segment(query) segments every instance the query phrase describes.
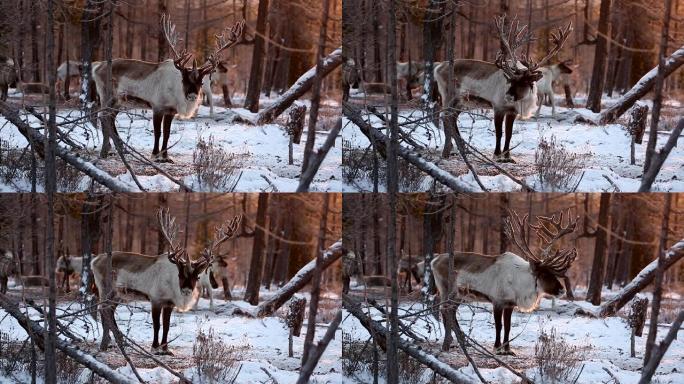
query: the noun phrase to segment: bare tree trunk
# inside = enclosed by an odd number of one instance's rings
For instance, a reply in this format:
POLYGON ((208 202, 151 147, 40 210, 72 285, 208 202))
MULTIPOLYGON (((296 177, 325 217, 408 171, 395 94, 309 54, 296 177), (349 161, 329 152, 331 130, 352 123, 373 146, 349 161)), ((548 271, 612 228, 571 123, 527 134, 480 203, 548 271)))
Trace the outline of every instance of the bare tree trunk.
MULTIPOLYGON (((600 317, 612 316, 635 296, 639 292, 647 286, 654 280, 660 259, 653 261, 640 271, 638 275, 617 294, 612 298, 603 303, 595 314, 600 317)), ((684 257, 684 239, 682 239, 667 250, 662 261, 663 269, 668 269, 678 261, 684 257)))
POLYGON ((608 225, 610 205, 610 193, 601 193, 598 225, 596 229, 596 238, 594 250, 594 256, 587 295, 587 300, 594 305, 599 305, 601 302, 601 293, 603 285, 603 281, 605 272, 605 258, 606 248, 608 241, 608 225))
POLYGON ((253 305, 257 305, 259 300, 259 293, 263 264, 263 253, 265 246, 265 234, 264 230, 266 223, 266 215, 269 197, 267 193, 260 193, 258 199, 257 216, 254 231, 255 232, 254 241, 247 285, 245 289, 245 295, 244 300, 253 305))
MULTIPOLYGON (((646 342, 646 347, 644 357, 644 366, 648 365, 654 348, 657 334, 658 320, 663 289, 662 287, 663 283, 665 249, 669 232, 669 221, 671 206, 671 194, 667 193, 665 199, 658 251, 657 267, 655 273, 654 289, 652 303, 649 331, 646 342)), ((667 0, 668 6, 671 1, 667 0)))
MULTIPOLYGON (((53 384, 57 382, 56 346, 57 342, 56 329, 57 322, 56 315, 56 284, 54 271, 55 267, 55 235, 54 226, 55 218, 54 201, 56 190, 56 158, 55 154, 56 140, 56 92, 55 88, 56 76, 56 67, 54 61, 54 1, 48 0, 47 5, 48 20, 47 25, 47 55, 46 62, 49 90, 47 136, 45 159, 45 188, 47 195, 46 251, 46 269, 48 273, 49 282, 48 311, 44 338, 45 374, 45 384, 53 384)), ((33 22, 38 16, 37 11, 33 16, 33 22)), ((34 39, 33 44, 37 50, 37 43, 34 39)), ((37 52, 34 52, 34 59, 37 59, 37 52)), ((36 24, 32 23, 33 31, 36 24)))
POLYGON ((655 155, 658 133, 657 133, 663 96, 663 90, 665 78, 665 64, 669 34, 669 27, 671 11, 671 0, 665 0, 665 8, 660 46, 660 51, 658 57, 658 70, 655 83, 653 106, 649 138, 647 145, 644 167, 644 173, 649 171, 652 161, 655 155))
POLYGON ((606 59, 608 48, 608 42, 607 38, 609 32, 611 0, 601 0, 600 13, 598 31, 596 38, 596 45, 594 62, 590 89, 587 101, 587 108, 596 113, 601 112, 601 102, 605 79, 605 73, 606 59))
POLYGON ((248 88, 246 97, 244 107, 254 113, 258 112, 259 108, 259 101, 263 71, 263 61, 264 57, 266 28, 269 0, 259 0, 258 7, 258 11, 256 29, 256 33, 254 37, 254 47, 252 55, 251 69, 248 88))
POLYGON ((304 155, 302 165, 302 174, 306 171, 313 155, 316 133, 316 123, 318 118, 318 114, 320 101, 320 90, 323 77, 323 65, 325 46, 327 34, 328 12, 329 4, 329 0, 322 0, 322 9, 321 25, 319 37, 317 57, 316 71, 313 82, 311 104, 307 134, 307 138, 304 150, 304 155))
POLYGON ((312 287, 307 330, 304 343, 304 348, 302 358, 302 366, 304 366, 308 360, 312 349, 316 326, 316 317, 318 310, 322 269, 322 258, 324 250, 326 236, 328 211, 330 194, 323 194, 323 209, 319 227, 318 242, 316 249, 316 262, 313 274, 311 286, 312 287))
POLYGON ((398 292, 399 286, 397 272, 396 230, 397 218, 398 169, 398 158, 397 154, 398 140, 398 93, 396 57, 396 2, 390 1, 387 5, 388 24, 387 29, 387 69, 386 74, 391 88, 389 133, 387 137, 387 184, 389 216, 387 222, 387 234, 386 247, 387 267, 390 273, 391 291, 389 321, 389 336, 386 353, 387 361, 387 379, 389 383, 395 383, 399 381, 398 344, 399 339, 398 300, 398 292))

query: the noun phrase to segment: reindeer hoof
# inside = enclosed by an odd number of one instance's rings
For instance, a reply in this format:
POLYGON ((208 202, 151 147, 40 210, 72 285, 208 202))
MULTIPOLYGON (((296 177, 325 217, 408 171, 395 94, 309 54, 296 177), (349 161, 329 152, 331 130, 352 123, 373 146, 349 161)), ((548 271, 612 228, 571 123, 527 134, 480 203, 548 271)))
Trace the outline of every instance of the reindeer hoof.
POLYGON ((517 163, 512 158, 508 157, 501 157, 501 156, 497 158, 496 161, 500 163, 517 163))
POLYGON ((498 347, 500 348, 495 348, 495 353, 496 355, 515 356, 516 354, 514 352, 507 348, 503 347, 498 347))

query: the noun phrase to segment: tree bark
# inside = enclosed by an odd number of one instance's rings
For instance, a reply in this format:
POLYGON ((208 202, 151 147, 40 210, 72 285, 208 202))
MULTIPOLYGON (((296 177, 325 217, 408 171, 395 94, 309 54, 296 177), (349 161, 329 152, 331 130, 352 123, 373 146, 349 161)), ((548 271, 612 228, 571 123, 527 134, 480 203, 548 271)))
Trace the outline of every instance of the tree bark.
POLYGON ((259 0, 256 30, 254 38, 254 46, 252 54, 251 68, 248 88, 244 107, 254 113, 259 112, 259 101, 263 71, 263 61, 264 57, 266 28, 268 12, 269 0, 259 0))
POLYGON ((321 85, 323 77, 322 70, 327 33, 328 14, 329 0, 323 0, 322 5, 323 11, 321 21, 321 25, 319 37, 316 65, 316 69, 313 81, 310 113, 307 134, 307 138, 304 150, 304 155, 302 165, 302 173, 304 173, 308 168, 313 152, 316 134, 316 126, 320 102, 320 95, 321 85))
POLYGON ((596 45, 591 84, 586 107, 596 113, 601 112, 601 102, 605 80, 605 73, 606 59, 608 48, 608 42, 607 37, 609 32, 611 0, 601 0, 598 32, 596 38, 596 45))
POLYGON ((658 68, 655 83, 654 96, 649 139, 647 145, 644 167, 644 172, 649 171, 651 163, 655 155, 656 147, 658 136, 658 127, 663 96, 663 90, 665 79, 665 70, 664 70, 669 34, 669 27, 671 11, 671 0, 665 0, 664 5, 665 9, 663 23, 660 46, 660 51, 658 57, 658 68))
POLYGON ((255 233, 247 285, 245 291, 245 296, 244 300, 253 305, 257 305, 259 300, 259 292, 263 266, 263 253, 265 246, 266 234, 264 230, 266 223, 266 215, 268 204, 268 199, 269 195, 266 193, 260 193, 258 199, 257 216, 254 231, 255 233))
POLYGON ((590 278, 587 295, 587 300, 594 305, 599 305, 601 302, 601 294, 605 272, 605 259, 606 247, 608 243, 608 231, 607 233, 610 205, 610 193, 602 193, 600 199, 599 219, 596 231, 593 263, 590 278))
POLYGON ((657 268, 656 267, 650 322, 649 331, 646 342, 646 347, 644 357, 644 365, 648 364, 651 358, 651 354, 654 348, 657 334, 658 320, 663 290, 664 260, 665 249, 669 232, 669 220, 671 204, 671 194, 665 194, 665 199, 658 251, 657 268))

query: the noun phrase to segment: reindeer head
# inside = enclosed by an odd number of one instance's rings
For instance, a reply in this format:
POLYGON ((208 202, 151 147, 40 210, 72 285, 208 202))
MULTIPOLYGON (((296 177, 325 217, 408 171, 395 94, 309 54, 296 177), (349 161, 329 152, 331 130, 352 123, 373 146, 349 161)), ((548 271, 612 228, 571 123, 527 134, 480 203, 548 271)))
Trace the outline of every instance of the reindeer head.
POLYGON ((229 28, 224 29, 221 34, 215 35, 216 39, 216 44, 214 52, 209 55, 205 64, 198 68, 195 58, 191 68, 186 67, 187 63, 192 59, 193 54, 188 52, 183 48, 180 52, 177 48, 178 43, 182 41, 177 32, 168 15, 162 13, 161 23, 162 31, 175 57, 174 62, 174 66, 181 72, 184 95, 187 101, 193 102, 198 99, 202 86, 202 81, 205 75, 211 73, 220 65, 219 54, 224 50, 235 45, 239 42, 243 32, 245 21, 239 22, 229 28))
POLYGON ((573 73, 573 67, 572 60, 567 60, 563 61, 558 64, 557 65, 559 69, 561 74, 569 74, 573 73))
POLYGON ((536 280, 540 291, 553 296, 558 296, 564 294, 564 289, 559 279, 563 277, 577 256, 576 248, 568 249, 554 249, 554 243, 562 237, 575 231, 577 224, 577 218, 571 219, 569 209, 566 214, 567 224, 563 224, 563 211, 557 217, 554 213, 551 217, 536 216, 537 225, 528 224, 528 214, 521 219, 513 210, 505 220, 505 233, 521 251, 530 264, 530 269, 536 280), (543 247, 540 252, 536 253, 531 250, 527 242, 527 226, 533 229, 543 243, 543 247))
POLYGON ((558 53, 572 30, 572 23, 564 28, 559 28, 556 32, 551 34, 551 40, 554 46, 548 54, 538 62, 526 56, 517 57, 516 50, 534 39, 526 24, 522 26, 515 17, 511 22, 507 31, 506 28, 506 16, 495 17, 495 24, 501 43, 501 50, 497 53, 495 64, 503 73, 510 85, 505 96, 508 102, 518 101, 526 97, 533 89, 534 84, 543 77, 539 67, 545 64, 552 57, 558 53))
POLYGON ((186 249, 177 245, 175 241, 178 231, 178 225, 173 216, 170 216, 168 210, 160 209, 158 216, 162 233, 169 245, 168 259, 177 266, 178 272, 179 284, 181 291, 188 294, 194 290, 200 275, 213 263, 214 255, 221 243, 232 238, 237 234, 240 223, 242 219, 242 215, 235 216, 233 219, 216 228, 215 234, 214 238, 209 246, 202 250, 198 259, 192 260, 189 259, 186 249))

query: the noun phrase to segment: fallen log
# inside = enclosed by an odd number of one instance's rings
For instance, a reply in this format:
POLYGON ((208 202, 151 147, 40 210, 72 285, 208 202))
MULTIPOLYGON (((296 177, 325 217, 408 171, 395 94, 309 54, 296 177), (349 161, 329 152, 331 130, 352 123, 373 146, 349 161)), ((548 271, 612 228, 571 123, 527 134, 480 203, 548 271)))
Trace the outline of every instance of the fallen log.
MULTIPOLYGON (((658 258, 650 263, 628 284, 615 296, 601 305, 595 314, 599 317, 605 317, 613 315, 626 304, 639 292, 652 282, 655 276, 658 262, 658 258)), ((663 268, 668 269, 678 261, 684 257, 684 239, 682 239, 667 250, 663 260, 663 268)))
MULTIPOLYGON (((114 192, 139 192, 138 189, 122 181, 118 180, 89 162, 57 145, 55 154, 64 161, 114 192)), ((11 123, 17 127, 19 131, 34 147, 37 153, 42 155, 45 152, 44 145, 46 141, 46 137, 20 119, 18 109, 10 104, 0 100, 0 113, 11 123)))
MULTIPOLYGON (((56 341, 56 347, 66 355, 108 381, 117 384, 131 384, 138 382, 114 370, 94 357, 88 354, 67 342, 57 338, 56 341)), ((42 350, 44 347, 44 339, 45 329, 32 320, 26 317, 21 311, 17 303, 4 294, 0 294, 0 306, 11 316, 15 318, 21 327, 25 329, 27 333, 42 350)))
MULTIPOLYGON (((599 114, 598 125, 603 125, 613 123, 633 105, 633 104, 644 96, 654 87, 658 73, 658 65, 647 73, 626 93, 612 105, 599 114)), ((667 77, 684 64, 684 46, 675 51, 665 60, 664 71, 664 77, 667 77)))
MULTIPOLYGON (((254 313, 255 317, 263 317, 271 315, 293 296, 297 292, 303 288, 313 277, 316 265, 316 258, 301 268, 293 278, 276 292, 272 297, 258 305, 254 313)), ((342 245, 342 240, 339 240, 325 250, 321 258, 321 270, 325 269, 341 257, 345 251, 342 245)))
MULTIPOLYGON (((425 352, 418 347, 400 338, 396 341, 399 349, 400 349, 413 358, 431 369, 436 373, 454 383, 469 384, 478 383, 474 379, 454 369, 447 364, 437 359, 436 357, 425 352)), ((378 322, 371 319, 364 314, 360 306, 359 302, 347 294, 343 294, 343 305, 346 310, 360 321, 360 322, 376 340, 383 350, 389 335, 389 330, 387 329, 378 322)))
MULTIPOLYGON (((270 105, 258 113, 255 120, 255 124, 262 125, 271 123, 295 101, 302 96, 312 87, 316 73, 316 66, 314 66, 298 78, 296 82, 270 105)), ((338 48, 323 59, 322 66, 322 72, 321 77, 325 77, 336 68, 342 64, 342 49, 338 48)))
MULTIPOLYGON (((461 181, 449 173, 443 170, 433 163, 423 158, 419 155, 403 147, 398 146, 398 155, 422 171, 434 178, 435 180, 457 192, 475 193, 480 191, 461 181)), ((361 110, 348 102, 343 102, 343 115, 355 124, 368 137, 371 142, 375 141, 375 145, 379 153, 384 157, 386 152, 385 145, 387 137, 371 125, 364 121, 361 115, 361 110)))

